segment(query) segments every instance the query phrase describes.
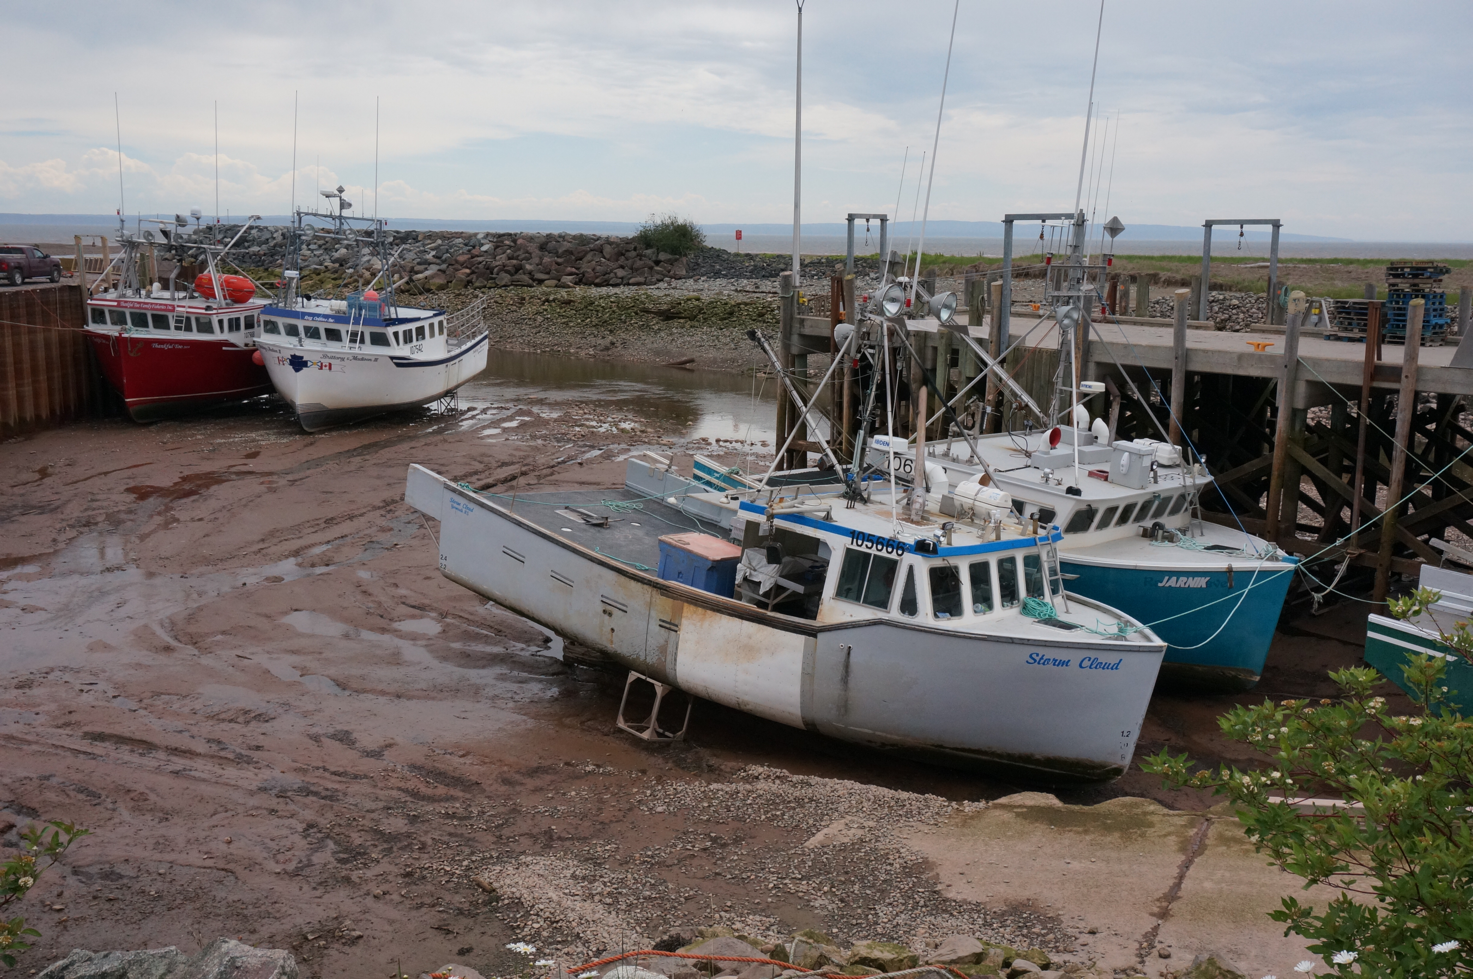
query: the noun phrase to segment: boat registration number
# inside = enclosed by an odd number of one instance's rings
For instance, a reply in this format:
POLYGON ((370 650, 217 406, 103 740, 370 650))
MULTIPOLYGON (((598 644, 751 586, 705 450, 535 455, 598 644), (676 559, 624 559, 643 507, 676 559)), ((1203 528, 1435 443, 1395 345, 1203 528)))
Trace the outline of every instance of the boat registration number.
POLYGON ((909 549, 904 542, 891 538, 878 536, 855 530, 851 530, 851 546, 861 547, 888 554, 895 554, 904 553, 909 549))

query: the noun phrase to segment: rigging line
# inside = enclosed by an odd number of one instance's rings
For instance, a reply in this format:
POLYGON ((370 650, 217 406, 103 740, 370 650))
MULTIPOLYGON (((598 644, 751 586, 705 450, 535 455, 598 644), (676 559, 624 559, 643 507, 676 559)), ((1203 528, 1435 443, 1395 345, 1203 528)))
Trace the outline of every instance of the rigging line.
MULTIPOLYGON (((1096 124, 1093 128, 1093 140, 1089 148, 1089 160, 1086 172, 1086 183, 1090 186, 1092 191, 1091 198, 1086 198, 1084 202, 1086 210, 1091 210, 1091 216, 1086 225, 1086 242, 1089 236, 1089 224, 1093 219, 1092 209, 1093 205, 1092 201, 1094 186, 1094 177, 1100 140, 1100 128, 1096 124)), ((1092 103, 1090 107, 1091 121, 1098 113, 1092 103)), ((1087 127, 1091 122, 1087 121, 1087 127)))
POLYGON ((894 438, 893 424, 895 379, 891 375, 889 332, 890 324, 888 320, 882 320, 883 363, 886 393, 887 450, 888 454, 892 525, 892 536, 898 538, 900 530, 896 510, 896 496, 894 438))
POLYGON ((374 171, 375 183, 374 206, 374 217, 377 221, 379 214, 379 204, 378 200, 379 190, 379 141, 380 97, 376 95, 375 106, 375 156, 374 171))
POLYGON ((926 202, 922 217, 919 246, 916 263, 916 274, 911 283, 911 304, 913 307, 918 285, 920 266, 923 254, 930 200, 937 154, 939 146, 939 137, 944 110, 945 97, 949 78, 949 67, 954 44, 955 29, 959 12, 959 0, 955 0, 953 17, 946 61, 943 76, 943 83, 938 110, 938 115, 933 144, 930 173, 927 183, 926 202))
POLYGON ((1097 32, 1091 76, 1091 80, 1087 105, 1087 114, 1085 131, 1081 154, 1080 174, 1077 186, 1074 210, 1077 214, 1079 209, 1083 186, 1085 161, 1089 146, 1089 122, 1093 106, 1093 96, 1095 85, 1105 0, 1101 0, 1097 28, 1097 32))
POLYGON ((215 222, 218 226, 220 209, 219 202, 219 162, 218 139, 218 102, 217 99, 214 103, 214 138, 215 192, 216 201, 215 216, 215 222))
MULTIPOLYGON (((919 173, 916 196, 913 206, 912 220, 908 234, 907 243, 907 250, 902 268, 902 274, 909 273, 909 261, 911 253, 911 246, 914 242, 916 218, 919 212, 919 202, 921 185, 919 173)), ((924 170, 926 155, 924 150, 919 167, 924 170)))
MULTIPOLYGON (((1120 110, 1117 110, 1117 115, 1112 148, 1105 206, 1105 210, 1108 215, 1112 195, 1113 181, 1113 172, 1118 144, 1118 137, 1120 126, 1120 110)), ((1101 253, 1104 254, 1104 243, 1105 231, 1101 228, 1101 253)))
MULTIPOLYGON (((908 161, 908 153, 909 147, 907 145, 903 159, 902 169, 899 186, 897 188, 897 195, 895 208, 892 215, 898 222, 898 216, 906 168, 908 161)), ((881 268, 881 274, 882 282, 887 268, 888 256, 880 256, 881 268)))
MULTIPOLYGON (((1091 201, 1090 226, 1095 225, 1099 202, 1099 187, 1104 168, 1104 159, 1103 144, 1108 141, 1109 131, 1109 120, 1106 116, 1101 136, 1096 142, 1098 152, 1098 166, 1095 170, 1094 186, 1091 201)), ((1087 233, 1085 237, 1085 264, 1088 265, 1092 256, 1092 252, 1089 242, 1091 236, 1087 233)))

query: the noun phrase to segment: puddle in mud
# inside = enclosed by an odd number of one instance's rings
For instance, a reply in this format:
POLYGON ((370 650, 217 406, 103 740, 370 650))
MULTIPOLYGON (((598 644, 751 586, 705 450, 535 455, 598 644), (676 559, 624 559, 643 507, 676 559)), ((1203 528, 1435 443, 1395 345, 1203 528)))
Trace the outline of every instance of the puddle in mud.
POLYGON ((460 390, 460 401, 466 407, 481 410, 487 424, 501 419, 500 428, 509 428, 520 422, 515 416, 529 412, 524 402, 531 397, 543 403, 576 400, 606 402, 612 415, 657 421, 665 430, 675 426, 683 437, 736 440, 771 441, 774 431, 776 380, 727 372, 705 371, 527 353, 504 352, 491 359, 487 369, 460 390), (500 416, 485 417, 486 411, 501 410, 500 416))
POLYGON ((181 477, 169 486, 146 485, 137 485, 126 487, 126 491, 134 496, 137 501, 142 502, 154 499, 160 499, 171 502, 196 496, 217 485, 239 478, 254 476, 259 474, 253 473, 217 472, 190 473, 181 477))

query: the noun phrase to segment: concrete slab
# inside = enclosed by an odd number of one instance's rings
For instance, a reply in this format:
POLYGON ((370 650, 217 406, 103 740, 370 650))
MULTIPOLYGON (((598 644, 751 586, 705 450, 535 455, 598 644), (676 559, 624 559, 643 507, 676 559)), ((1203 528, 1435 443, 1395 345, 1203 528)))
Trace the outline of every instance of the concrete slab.
POLYGON ((947 896, 993 906, 1033 902, 1077 928, 1077 949, 1069 958, 1109 969, 1140 969, 1150 975, 1187 966, 1196 953, 1217 949, 1255 975, 1289 973, 1294 963, 1309 956, 1301 940, 1287 937, 1266 915, 1289 893, 1320 904, 1333 895, 1324 888, 1301 893, 1299 880, 1268 865, 1248 844, 1235 817, 1221 808, 1205 813, 1172 811, 1150 800, 1123 797, 1093 806, 1069 806, 1044 793, 1023 793, 998 800, 987 810, 909 833, 903 842, 930 860, 947 896), (1156 950, 1165 947, 1171 958, 1161 959, 1156 950))

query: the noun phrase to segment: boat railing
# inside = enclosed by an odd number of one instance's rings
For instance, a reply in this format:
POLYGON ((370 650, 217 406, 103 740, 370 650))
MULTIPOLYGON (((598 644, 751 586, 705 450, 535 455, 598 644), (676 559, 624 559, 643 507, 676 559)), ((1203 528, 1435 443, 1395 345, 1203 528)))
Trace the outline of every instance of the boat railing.
POLYGON ((464 309, 448 314, 445 318, 447 340, 453 344, 457 341, 474 338, 486 331, 485 315, 491 295, 488 294, 464 309))

